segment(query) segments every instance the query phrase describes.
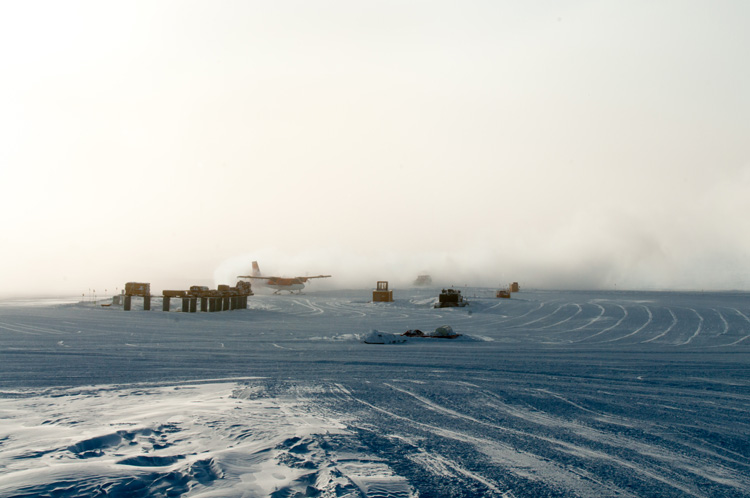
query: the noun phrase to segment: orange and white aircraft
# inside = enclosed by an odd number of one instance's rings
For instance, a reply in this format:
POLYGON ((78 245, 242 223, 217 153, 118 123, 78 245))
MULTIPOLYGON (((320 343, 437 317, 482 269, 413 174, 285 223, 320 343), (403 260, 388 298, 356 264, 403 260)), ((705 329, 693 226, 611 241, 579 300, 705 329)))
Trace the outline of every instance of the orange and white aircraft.
POLYGON ((237 278, 257 279, 262 281, 261 285, 275 289, 274 294, 278 294, 283 290, 300 293, 309 279, 320 278, 328 278, 332 275, 323 275, 299 277, 288 277, 262 276, 257 261, 253 261, 252 266, 253 270, 252 275, 246 276, 238 276, 237 278))

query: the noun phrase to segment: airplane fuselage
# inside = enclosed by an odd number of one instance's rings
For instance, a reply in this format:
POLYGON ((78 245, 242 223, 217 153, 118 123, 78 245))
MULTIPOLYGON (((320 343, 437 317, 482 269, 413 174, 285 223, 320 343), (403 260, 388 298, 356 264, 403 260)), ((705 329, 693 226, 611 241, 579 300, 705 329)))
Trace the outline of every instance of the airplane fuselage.
POLYGON ((308 280, 318 278, 329 278, 331 275, 322 275, 299 277, 282 277, 270 276, 266 277, 261 275, 260 268, 255 260, 252 264, 252 275, 238 276, 237 278, 255 279, 259 281, 261 286, 265 286, 275 289, 275 295, 285 290, 291 293, 295 291, 300 292, 305 286, 305 284, 308 280))
POLYGON ((264 281, 263 285, 275 289, 276 292, 285 291, 293 292, 294 291, 301 291, 305 286, 304 282, 308 279, 299 277, 293 278, 287 278, 271 277, 264 281))

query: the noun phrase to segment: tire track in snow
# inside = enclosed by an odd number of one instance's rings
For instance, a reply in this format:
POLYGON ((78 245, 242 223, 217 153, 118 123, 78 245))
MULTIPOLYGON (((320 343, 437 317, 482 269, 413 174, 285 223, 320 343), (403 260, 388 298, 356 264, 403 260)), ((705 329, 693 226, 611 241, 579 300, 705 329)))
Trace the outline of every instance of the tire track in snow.
MULTIPOLYGON (((739 339, 738 340, 728 344, 726 344, 726 346, 730 346, 738 344, 750 338, 750 334, 747 335, 739 339)), ((743 318, 749 323, 750 323, 750 318, 741 312, 737 309, 734 309, 735 312, 743 318)))
POLYGON ((599 417, 605 417, 606 415, 602 412, 595 411, 576 403, 557 393, 552 392, 546 389, 536 388, 535 391, 541 392, 548 395, 560 400, 577 408, 582 411, 586 412, 599 417))
MULTIPOLYGON (((419 426, 430 428, 436 434, 475 445, 479 451, 498 459, 515 473, 531 479, 540 478, 546 483, 554 477, 554 484, 576 492, 581 496, 601 497, 602 489, 581 489, 580 475, 567 466, 563 467, 541 456, 520 450, 502 442, 486 438, 480 439, 463 432, 443 428, 409 419, 376 407, 362 400, 358 400, 376 409, 419 426)), ((643 475, 668 486, 679 490, 691 496, 709 498, 698 490, 657 473, 642 465, 623 458, 594 449, 581 446, 558 439, 509 428, 481 420, 440 405, 407 390, 385 383, 389 387, 421 402, 430 409, 442 414, 465 420, 513 435, 536 439, 547 443, 561 451, 582 457, 601 460, 629 469, 638 475, 643 475)), ((674 462, 674 455, 659 456, 653 452, 654 448, 648 447, 640 452, 635 445, 631 444, 632 450, 668 462, 674 462)), ((592 479, 596 483, 604 486, 607 491, 613 492, 618 496, 635 496, 613 484, 609 484, 592 479)), ((673 472, 669 468, 660 465, 656 467, 665 473, 673 472)), ((625 441, 616 441, 618 446, 625 441)))
POLYGON ((720 318, 724 326, 723 331, 718 334, 720 335, 725 335, 729 330, 729 324, 728 322, 721 312, 715 309, 713 309, 718 315, 720 318))
MULTIPOLYGON (((750 469, 750 463, 746 463, 747 457, 732 451, 721 445, 713 443, 707 439, 702 439, 685 434, 673 442, 681 446, 687 446, 696 451, 713 459, 721 461, 717 464, 709 464, 712 471, 708 471, 706 465, 700 466, 686 458, 679 456, 681 452, 677 452, 677 457, 672 453, 659 447, 653 448, 643 442, 622 436, 603 433, 589 428, 584 424, 572 423, 569 427, 583 437, 612 446, 626 446, 640 454, 657 458, 664 462, 672 462, 678 467, 691 473, 704 476, 714 481, 716 475, 723 475, 728 478, 726 484, 735 488, 742 489, 748 485, 748 478, 740 479, 729 477, 729 473, 735 472, 725 467, 724 462, 750 469), (709 450, 706 446, 716 448, 740 458, 739 459, 709 450), (692 444, 683 440, 687 436, 698 440, 700 444, 692 444), (580 427, 587 432, 591 430, 591 434, 577 431, 576 426, 580 427)), ((591 413, 595 418, 612 420, 611 416, 604 413, 591 410, 576 403, 561 395, 545 389, 535 389, 535 391, 541 392, 557 398, 585 412, 591 413)), ((619 423, 629 424, 626 418, 619 423)), ((655 434, 659 437, 664 437, 664 434, 655 434)))
MULTIPOLYGON (((712 309, 719 317, 723 325, 723 330, 719 332, 716 336, 717 338, 725 335, 729 333, 730 326, 727 320, 724 316, 718 309, 712 308, 712 309)), ((716 348, 725 346, 725 344, 715 344, 707 346, 711 348, 716 348)))
MULTIPOLYGON (((688 482, 682 481, 685 477, 684 473, 695 475, 738 489, 745 489, 750 480, 721 464, 706 463, 702 464, 683 455, 681 451, 666 449, 621 434, 603 432, 584 423, 552 416, 543 412, 527 412, 508 405, 495 394, 480 389, 479 392, 498 401, 508 414, 523 420, 532 422, 549 429, 565 429, 596 444, 603 444, 614 449, 628 449, 643 458, 656 460, 657 463, 645 461, 635 461, 631 458, 620 456, 553 437, 505 427, 486 421, 482 421, 433 402, 407 390, 385 383, 388 387, 413 397, 438 413, 463 419, 514 435, 547 443, 552 448, 581 458, 605 461, 622 467, 693 496, 706 496, 688 482)), ((580 475, 601 485, 618 496, 624 491, 615 485, 602 482, 600 476, 567 465, 557 471, 571 472, 577 475, 579 470, 585 473, 580 475)), ((588 409, 562 396, 544 389, 533 389, 570 404, 597 417, 612 419, 608 415, 588 409)), ((516 449, 530 457, 536 457, 536 455, 516 449)), ((535 468, 534 473, 549 475, 541 472, 541 468, 535 468)), ((719 455, 712 455, 721 460, 729 460, 719 455)), ((538 456, 542 460, 546 461, 546 457, 538 456)))
POLYGON ((525 317, 532 313, 541 309, 545 306, 546 303, 542 302, 537 307, 532 309, 521 315, 509 317, 507 317, 503 320, 499 320, 499 321, 495 323, 503 323, 511 320, 518 319, 525 317))
POLYGON ((499 301, 499 302, 487 308, 487 310, 491 310, 501 306, 505 304, 501 301, 499 301))
POLYGON ((558 305, 558 307, 553 311, 544 316, 517 326, 515 327, 525 327, 529 325, 533 324, 546 319, 554 315, 564 307, 566 305, 558 305))
POLYGON ((584 329, 600 320, 603 316, 605 312, 605 308, 602 306, 598 304, 593 304, 596 306, 600 308, 600 313, 590 321, 588 323, 574 329, 572 329, 572 331, 576 331, 584 329))
POLYGON ((488 488, 498 493, 501 498, 515 498, 515 495, 510 490, 502 492, 490 481, 476 474, 461 466, 456 462, 449 459, 435 452, 429 452, 421 448, 418 448, 419 455, 406 457, 427 470, 440 469, 433 472, 440 475, 440 472, 453 474, 450 470, 472 480, 479 482, 488 488))
POLYGON ((17 324, 0 323, 0 329, 5 330, 12 332, 20 333, 28 335, 43 335, 43 334, 22 329, 23 328, 18 328, 17 324))
MULTIPOLYGON (((686 492, 691 492, 685 486, 648 470, 634 463, 616 456, 608 454, 551 437, 543 436, 524 431, 512 429, 478 419, 442 406, 407 390, 398 388, 389 384, 384 385, 410 396, 425 404, 428 408, 443 414, 466 420, 517 436, 536 439, 557 447, 560 451, 569 452, 573 454, 611 462, 634 471, 639 474, 644 474, 657 481, 686 492)), ((568 474, 580 475, 575 470, 568 467, 562 467, 549 462, 546 458, 514 448, 515 452, 523 457, 521 463, 505 455, 502 462, 508 465, 520 465, 524 468, 531 468, 531 476, 541 475, 545 476, 545 481, 551 477, 549 470, 554 471, 554 476, 559 480, 554 482, 559 485, 565 485, 569 480, 568 474), (530 459, 536 465, 531 465, 530 459)), ((608 484, 596 479, 591 480, 619 496, 634 496, 614 485, 608 484)), ((554 420, 545 414, 540 414, 544 421, 537 420, 534 422, 547 427, 554 420)), ((571 485, 568 489, 574 489, 579 493, 592 492, 590 496, 594 496, 602 490, 583 490, 571 485)), ((509 445, 495 441, 491 441, 505 447, 509 445)), ((524 415, 515 414, 520 418, 527 419, 524 415)), ((517 467, 512 467, 513 471, 519 471, 517 467)), ((465 434, 456 432, 467 437, 474 438, 465 434)), ((692 496, 705 496, 699 493, 692 496)), ((486 444, 490 440, 482 440, 486 444)), ((593 441, 600 438, 592 437, 593 441)), ((667 471, 667 469, 660 467, 661 470, 667 471)))
POLYGON ((640 305, 648 312, 648 319, 642 326, 630 333, 618 338, 611 339, 604 342, 613 342, 621 340, 634 335, 638 333, 646 327, 652 322, 653 318, 653 314, 649 308, 643 305, 640 305))
POLYGON ((574 318, 579 314, 582 312, 582 307, 578 304, 573 303, 569 303, 564 306, 575 306, 577 307, 577 311, 572 315, 571 316, 553 324, 545 326, 540 328, 540 330, 558 326, 569 321, 574 318))
MULTIPOLYGON (((424 428, 428 432, 445 437, 476 445, 482 443, 483 441, 468 435, 445 429, 429 424, 419 422, 397 414, 358 398, 352 395, 352 399, 378 412, 395 419, 424 428)), ((478 474, 462 468, 455 462, 442 459, 443 463, 458 471, 460 473, 482 484, 502 497, 503 493, 494 483, 478 474)), ((513 448, 507 447, 508 452, 513 448)))
POLYGON ((651 342, 668 334, 677 324, 678 320, 674 312, 670 308, 668 310, 672 317, 672 322, 667 329, 666 329, 660 334, 654 337, 647 340, 641 342, 641 344, 651 342))
POLYGON ((702 330, 704 320, 703 316, 698 313, 694 308, 688 308, 698 316, 699 322, 698 326, 696 330, 691 337, 688 338, 685 342, 676 344, 679 346, 686 345, 688 344, 699 335, 702 330))
POLYGON ((614 324, 609 327, 605 328, 594 334, 579 340, 573 342, 582 342, 598 336, 606 332, 615 328, 621 324, 628 316, 628 312, 626 308, 619 304, 615 306, 620 308, 624 313, 622 317, 614 324))
POLYGON ((310 299, 304 299, 304 301, 299 299, 295 299, 292 303, 302 306, 311 310, 311 314, 315 315, 322 314, 325 312, 322 308, 313 304, 310 299))
POLYGON ((61 335, 66 333, 62 331, 45 327, 39 327, 21 323, 12 323, 0 322, 0 329, 4 329, 9 331, 21 333, 29 335, 61 335))
POLYGON ((326 303, 330 309, 339 312, 344 313, 348 313, 362 317, 366 317, 368 314, 358 309, 349 302, 345 304, 340 301, 327 301, 326 303))
MULTIPOLYGON (((519 419, 531 421, 549 429, 569 431, 594 443, 606 445, 616 451, 619 447, 636 453, 645 461, 628 456, 565 441, 552 436, 539 435, 539 431, 521 431, 487 421, 479 420, 465 413, 459 412, 389 383, 382 383, 387 387, 424 403, 428 409, 452 418, 459 417, 511 435, 548 443, 552 450, 566 453, 575 458, 607 468, 618 465, 632 472, 635 479, 649 478, 693 496, 704 496, 694 487, 695 479, 685 481, 686 473, 740 490, 750 485, 750 480, 732 469, 701 459, 692 458, 678 448, 669 449, 650 442, 631 438, 618 432, 604 432, 580 422, 542 412, 528 412, 507 404, 495 393, 478 389, 475 384, 459 381, 451 383, 476 389, 479 393, 500 401, 499 409, 509 408, 519 419)), ((556 489, 566 485, 572 476, 579 476, 570 489, 579 496, 612 496, 624 491, 608 481, 609 471, 594 473, 586 462, 580 469, 570 464, 553 463, 559 460, 521 451, 484 430, 467 432, 455 430, 452 423, 440 434, 441 427, 418 421, 419 417, 414 416, 404 417, 380 408, 380 413, 389 414, 403 422, 400 426, 412 425, 440 436, 473 445, 479 451, 491 457, 494 463, 522 477, 539 481, 556 489), (593 490, 594 485, 587 482, 582 491, 580 477, 602 487, 593 490), (505 448, 509 448, 515 453, 508 453, 505 448)), ((330 385, 296 386, 300 389, 285 392, 295 399, 303 399, 311 412, 317 412, 318 405, 315 401, 315 393, 329 393, 341 401, 365 404, 377 410, 373 405, 353 396, 351 390, 338 383, 330 385)), ((413 443, 408 443, 418 451, 404 456, 417 463, 432 455, 413 443)), ((406 432, 391 436, 401 441, 416 441, 422 438, 406 432)), ((339 416, 331 418, 324 409, 319 415, 323 419, 340 420, 339 416)), ((559 396, 544 389, 533 389, 538 392, 546 392, 555 397, 559 396)), ((377 432, 377 428, 368 423, 364 427, 377 432)), ((396 425, 388 424, 388 432, 395 430, 396 425)), ((475 474, 459 465, 460 469, 475 474)), ((467 476, 462 471, 455 472, 467 476)))
MULTIPOLYGON (((539 318, 530 321, 515 325, 512 325, 506 328, 512 329, 526 327, 530 325, 546 319, 553 315, 563 307, 561 304, 555 310, 539 318)), ((548 303, 543 303, 537 310, 541 308, 548 303)), ((516 318, 519 318, 529 314, 526 314, 516 318)))
MULTIPOLYGON (((365 405, 378 412, 406 423, 411 424, 436 435, 469 444, 518 476, 548 484, 552 481, 552 486, 559 486, 569 490, 574 490, 577 496, 596 498, 601 497, 602 489, 591 485, 593 483, 618 496, 632 497, 636 496, 616 486, 592 479, 585 483, 580 480, 581 474, 570 468, 561 466, 546 458, 520 450, 500 441, 476 437, 464 432, 437 426, 399 415, 355 397, 351 398, 356 401, 365 405)), ((386 383, 386 386, 420 401, 429 409, 458 418, 514 435, 538 439, 557 446, 565 447, 577 454, 594 452, 572 444, 492 424, 442 406, 414 393, 386 383)), ((501 492, 495 484, 486 478, 463 468, 460 473, 481 483, 502 496, 513 496, 512 491, 501 492)), ((456 462, 444 460, 453 468, 457 470, 461 468, 456 462)), ((608 460, 619 460, 601 453, 601 458, 608 460)), ((656 480, 661 477, 653 475, 656 480)))
MULTIPOLYGON (((474 325, 481 325, 485 327, 492 327, 504 324, 508 322, 522 318, 542 308, 546 303, 542 303, 537 306, 520 315, 514 316, 491 314, 484 316, 481 314, 473 313, 470 316, 474 325)), ((442 313, 437 314, 431 314, 429 317, 442 320, 446 315, 442 313)), ((493 309, 499 306, 507 303, 505 302, 501 302, 486 309, 493 309)), ((461 310, 467 308, 442 308, 442 310, 461 310)), ((506 329, 513 329, 517 327, 516 325, 509 325, 506 329)), ((513 309, 512 311, 517 311, 517 309, 513 309)), ((525 302, 521 304, 526 304, 525 302)), ((508 300, 500 300, 504 301, 508 300)))

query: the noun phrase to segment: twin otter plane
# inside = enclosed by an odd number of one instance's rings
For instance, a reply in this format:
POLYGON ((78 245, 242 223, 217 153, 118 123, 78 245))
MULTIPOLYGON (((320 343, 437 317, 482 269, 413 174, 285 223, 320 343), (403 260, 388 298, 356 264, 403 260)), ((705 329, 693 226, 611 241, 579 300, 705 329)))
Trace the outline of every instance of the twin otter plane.
POLYGON ((253 261, 252 265, 253 271, 251 276, 238 276, 237 278, 257 279, 262 281, 261 285, 275 289, 274 294, 279 294, 283 289, 292 293, 296 290, 299 294, 305 286, 305 282, 310 279, 319 278, 327 278, 332 275, 324 275, 301 277, 293 277, 289 278, 272 276, 262 276, 257 261, 253 261))

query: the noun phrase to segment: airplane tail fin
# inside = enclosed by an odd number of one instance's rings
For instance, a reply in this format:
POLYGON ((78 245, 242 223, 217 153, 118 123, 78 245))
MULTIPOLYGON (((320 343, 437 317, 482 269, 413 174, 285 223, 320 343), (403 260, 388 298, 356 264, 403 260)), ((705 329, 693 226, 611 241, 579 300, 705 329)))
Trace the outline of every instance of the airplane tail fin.
POLYGON ((255 276, 261 276, 261 273, 257 261, 253 261, 252 264, 252 275, 255 276))

